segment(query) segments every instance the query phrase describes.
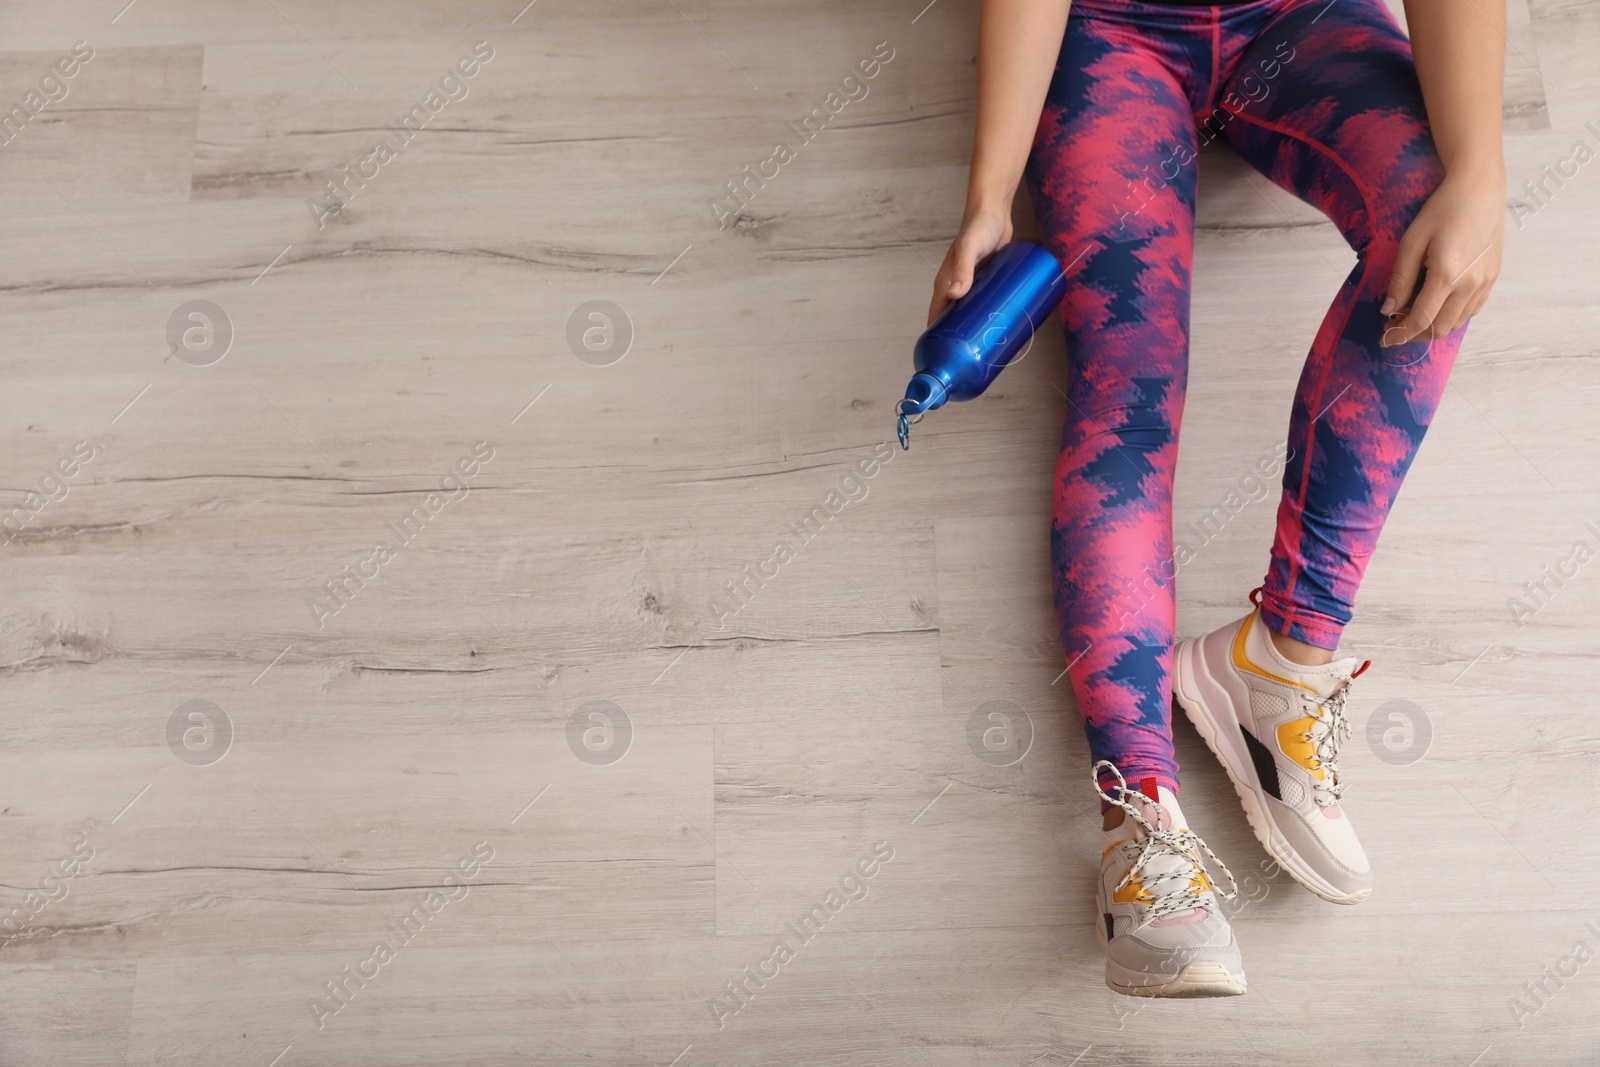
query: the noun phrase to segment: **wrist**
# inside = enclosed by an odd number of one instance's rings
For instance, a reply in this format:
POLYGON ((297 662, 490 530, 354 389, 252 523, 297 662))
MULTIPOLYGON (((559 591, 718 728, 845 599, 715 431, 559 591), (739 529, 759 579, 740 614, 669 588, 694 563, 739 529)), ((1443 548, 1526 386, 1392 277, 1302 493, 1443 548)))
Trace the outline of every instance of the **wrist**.
POLYGON ((1446 177, 1476 182, 1505 184, 1506 176, 1504 158, 1496 145, 1494 149, 1463 150, 1456 153, 1445 164, 1446 177))
POLYGON ((963 217, 968 221, 983 216, 995 216, 1009 220, 1015 193, 1015 185, 1008 190, 1002 187, 984 188, 975 185, 969 189, 963 217))
POLYGON ((985 215, 997 215, 1009 219, 1015 194, 1021 179, 1020 170, 1012 174, 1011 168, 989 156, 975 152, 970 167, 965 212, 965 216, 969 219, 985 215))

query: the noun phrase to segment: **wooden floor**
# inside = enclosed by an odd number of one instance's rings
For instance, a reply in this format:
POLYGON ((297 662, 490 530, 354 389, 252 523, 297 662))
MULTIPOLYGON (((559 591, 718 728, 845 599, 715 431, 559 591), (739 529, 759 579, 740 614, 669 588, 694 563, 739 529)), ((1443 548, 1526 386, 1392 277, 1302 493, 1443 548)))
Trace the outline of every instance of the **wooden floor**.
MULTIPOLYGON (((1600 477, 1599 163, 1583 166, 1540 206, 1518 190, 1600 137, 1594 2, 1511 0, 1506 137, 1513 215, 1499 294, 1470 331, 1451 387, 1370 569, 1346 645, 1377 663, 1358 688, 1347 801, 1377 869, 1371 902, 1341 909, 1267 874, 1235 798, 1191 729, 1177 728, 1187 814, 1253 893, 1236 917, 1251 993, 1225 1002, 1136 1002, 1108 992, 1093 932, 1094 841, 1085 742, 1062 673, 1047 582, 1047 506, 1067 373, 1057 327, 982 400, 928 417, 907 454, 887 446, 933 272, 959 217, 973 112, 976 0, 792 4, 766 0, 312 3, 307 0, 56 0, 1 12, 0 107, 30 114, 0 147, 4 496, 0 792, 0 1065, 928 1065, 1551 1065, 1600 1063, 1596 668, 1600 477), (893 52, 866 87, 721 230, 710 205, 882 43, 893 52), (1020 762, 981 742, 991 702, 1006 701, 1029 744, 1020 762), (1519 617, 1509 602, 1554 573, 1544 605, 1519 617), (806 941, 789 927, 819 906, 832 918, 806 941)), ((1329 224, 1224 154, 1203 165, 1193 356, 1176 522, 1199 521, 1280 441, 1304 348, 1352 258, 1329 224)), ((1194 634, 1237 616, 1264 566, 1274 506, 1250 503, 1183 570, 1179 631, 1194 634)))

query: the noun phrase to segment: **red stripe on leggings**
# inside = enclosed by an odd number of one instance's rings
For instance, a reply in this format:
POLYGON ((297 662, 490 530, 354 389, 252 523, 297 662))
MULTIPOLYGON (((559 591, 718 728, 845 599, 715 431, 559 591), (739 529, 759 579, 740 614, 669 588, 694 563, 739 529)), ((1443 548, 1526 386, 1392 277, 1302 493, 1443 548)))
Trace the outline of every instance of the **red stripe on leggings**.
MULTIPOLYGON (((1322 411, 1320 404, 1332 362, 1332 349, 1321 353, 1322 366, 1316 389, 1311 420, 1308 424, 1306 445, 1301 484, 1296 502, 1297 512, 1295 519, 1296 550, 1289 554, 1289 572, 1286 592, 1291 599, 1290 610, 1284 613, 1290 623, 1302 622, 1292 603, 1300 556, 1299 543, 1303 533, 1303 512, 1308 488, 1315 434, 1315 420, 1322 411)), ((1337 153, 1323 143, 1292 128, 1246 115, 1241 111, 1237 116, 1250 124, 1279 133, 1306 144, 1324 155, 1343 171, 1352 182, 1368 215, 1369 226, 1375 233, 1377 222, 1372 200, 1366 188, 1354 171, 1337 153)), ((1334 348, 1343 335, 1358 298, 1353 295, 1333 339, 1334 348)), ((1358 295, 1365 282, 1371 259, 1363 254, 1361 270, 1355 290, 1358 295)))

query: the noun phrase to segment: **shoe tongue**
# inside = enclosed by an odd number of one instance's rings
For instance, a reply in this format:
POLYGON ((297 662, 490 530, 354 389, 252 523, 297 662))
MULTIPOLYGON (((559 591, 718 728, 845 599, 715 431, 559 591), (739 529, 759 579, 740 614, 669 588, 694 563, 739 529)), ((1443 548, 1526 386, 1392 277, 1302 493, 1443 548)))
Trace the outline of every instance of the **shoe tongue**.
POLYGON ((1170 829, 1172 825, 1172 816, 1161 806, 1161 789, 1154 778, 1143 778, 1136 785, 1137 791, 1129 798, 1151 824, 1159 829, 1170 829))
MULTIPOLYGON (((1130 795, 1128 799, 1152 827, 1158 830, 1172 831, 1182 826, 1182 815, 1177 806, 1176 798, 1163 788, 1158 788, 1152 780, 1148 779, 1141 783, 1141 790, 1130 795), (1160 799, 1152 799, 1152 793, 1160 799)), ((1146 834, 1144 828, 1129 820, 1133 826, 1135 836, 1141 840, 1146 834)), ((1157 869, 1165 870, 1167 861, 1163 859, 1152 862, 1157 869)), ((1174 855, 1173 862, 1180 865, 1182 860, 1174 855)))
POLYGON ((1361 662, 1358 658, 1350 657, 1336 660, 1316 668, 1302 668, 1303 680, 1306 684, 1313 686, 1321 697, 1326 698, 1332 695, 1339 689, 1348 684, 1361 662))
MULTIPOLYGON (((1194 875, 1194 863, 1177 852, 1163 851, 1151 857, 1144 867, 1143 883, 1148 887, 1157 887, 1164 893, 1179 889, 1194 875)), ((1176 798, 1163 788, 1158 791, 1152 781, 1150 790, 1161 798, 1158 802, 1142 792, 1128 798, 1138 809, 1143 817, 1155 828, 1170 831, 1183 826, 1182 815, 1177 806, 1176 798)), ((1141 845, 1147 835, 1146 830, 1129 819, 1135 843, 1141 845)), ((1186 909, 1173 915, 1187 915, 1191 909, 1186 909)), ((1203 903, 1196 900, 1196 907, 1203 903)))

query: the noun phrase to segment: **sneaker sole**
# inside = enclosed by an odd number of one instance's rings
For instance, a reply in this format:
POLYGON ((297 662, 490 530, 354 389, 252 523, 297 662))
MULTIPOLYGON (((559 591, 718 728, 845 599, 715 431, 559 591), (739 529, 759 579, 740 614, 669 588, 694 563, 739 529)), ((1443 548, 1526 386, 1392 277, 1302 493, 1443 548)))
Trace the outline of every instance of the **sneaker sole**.
MULTIPOLYGON (((1107 957, 1105 985, 1116 993, 1132 996, 1175 998, 1205 998, 1243 995, 1248 989, 1242 975, 1234 977, 1223 964, 1212 961, 1197 961, 1187 964, 1169 981, 1159 981, 1160 976, 1153 976, 1122 967, 1107 957)), ((1097 939, 1103 951, 1108 948, 1103 924, 1096 922, 1097 939)))
POLYGON ((1340 904, 1358 904, 1371 895, 1370 887, 1348 895, 1340 894, 1316 875, 1282 836, 1261 798, 1264 794, 1248 753, 1242 750, 1243 742, 1237 715, 1225 691, 1206 669, 1195 650, 1195 639, 1187 639, 1178 644, 1173 657, 1173 695, 1192 724, 1222 765, 1234 787, 1252 830, 1269 855, 1297 882, 1324 900, 1340 904), (1221 695, 1228 712, 1226 720, 1213 716, 1201 696, 1197 680, 1204 678, 1221 695), (1230 726, 1227 742, 1223 740, 1222 722, 1230 726))
POLYGON ((1246 987, 1232 978, 1222 964, 1213 962, 1195 962, 1186 966, 1174 980, 1160 985, 1121 985, 1114 979, 1109 960, 1106 985, 1116 993, 1132 996, 1172 998, 1206 998, 1244 995, 1246 987))

